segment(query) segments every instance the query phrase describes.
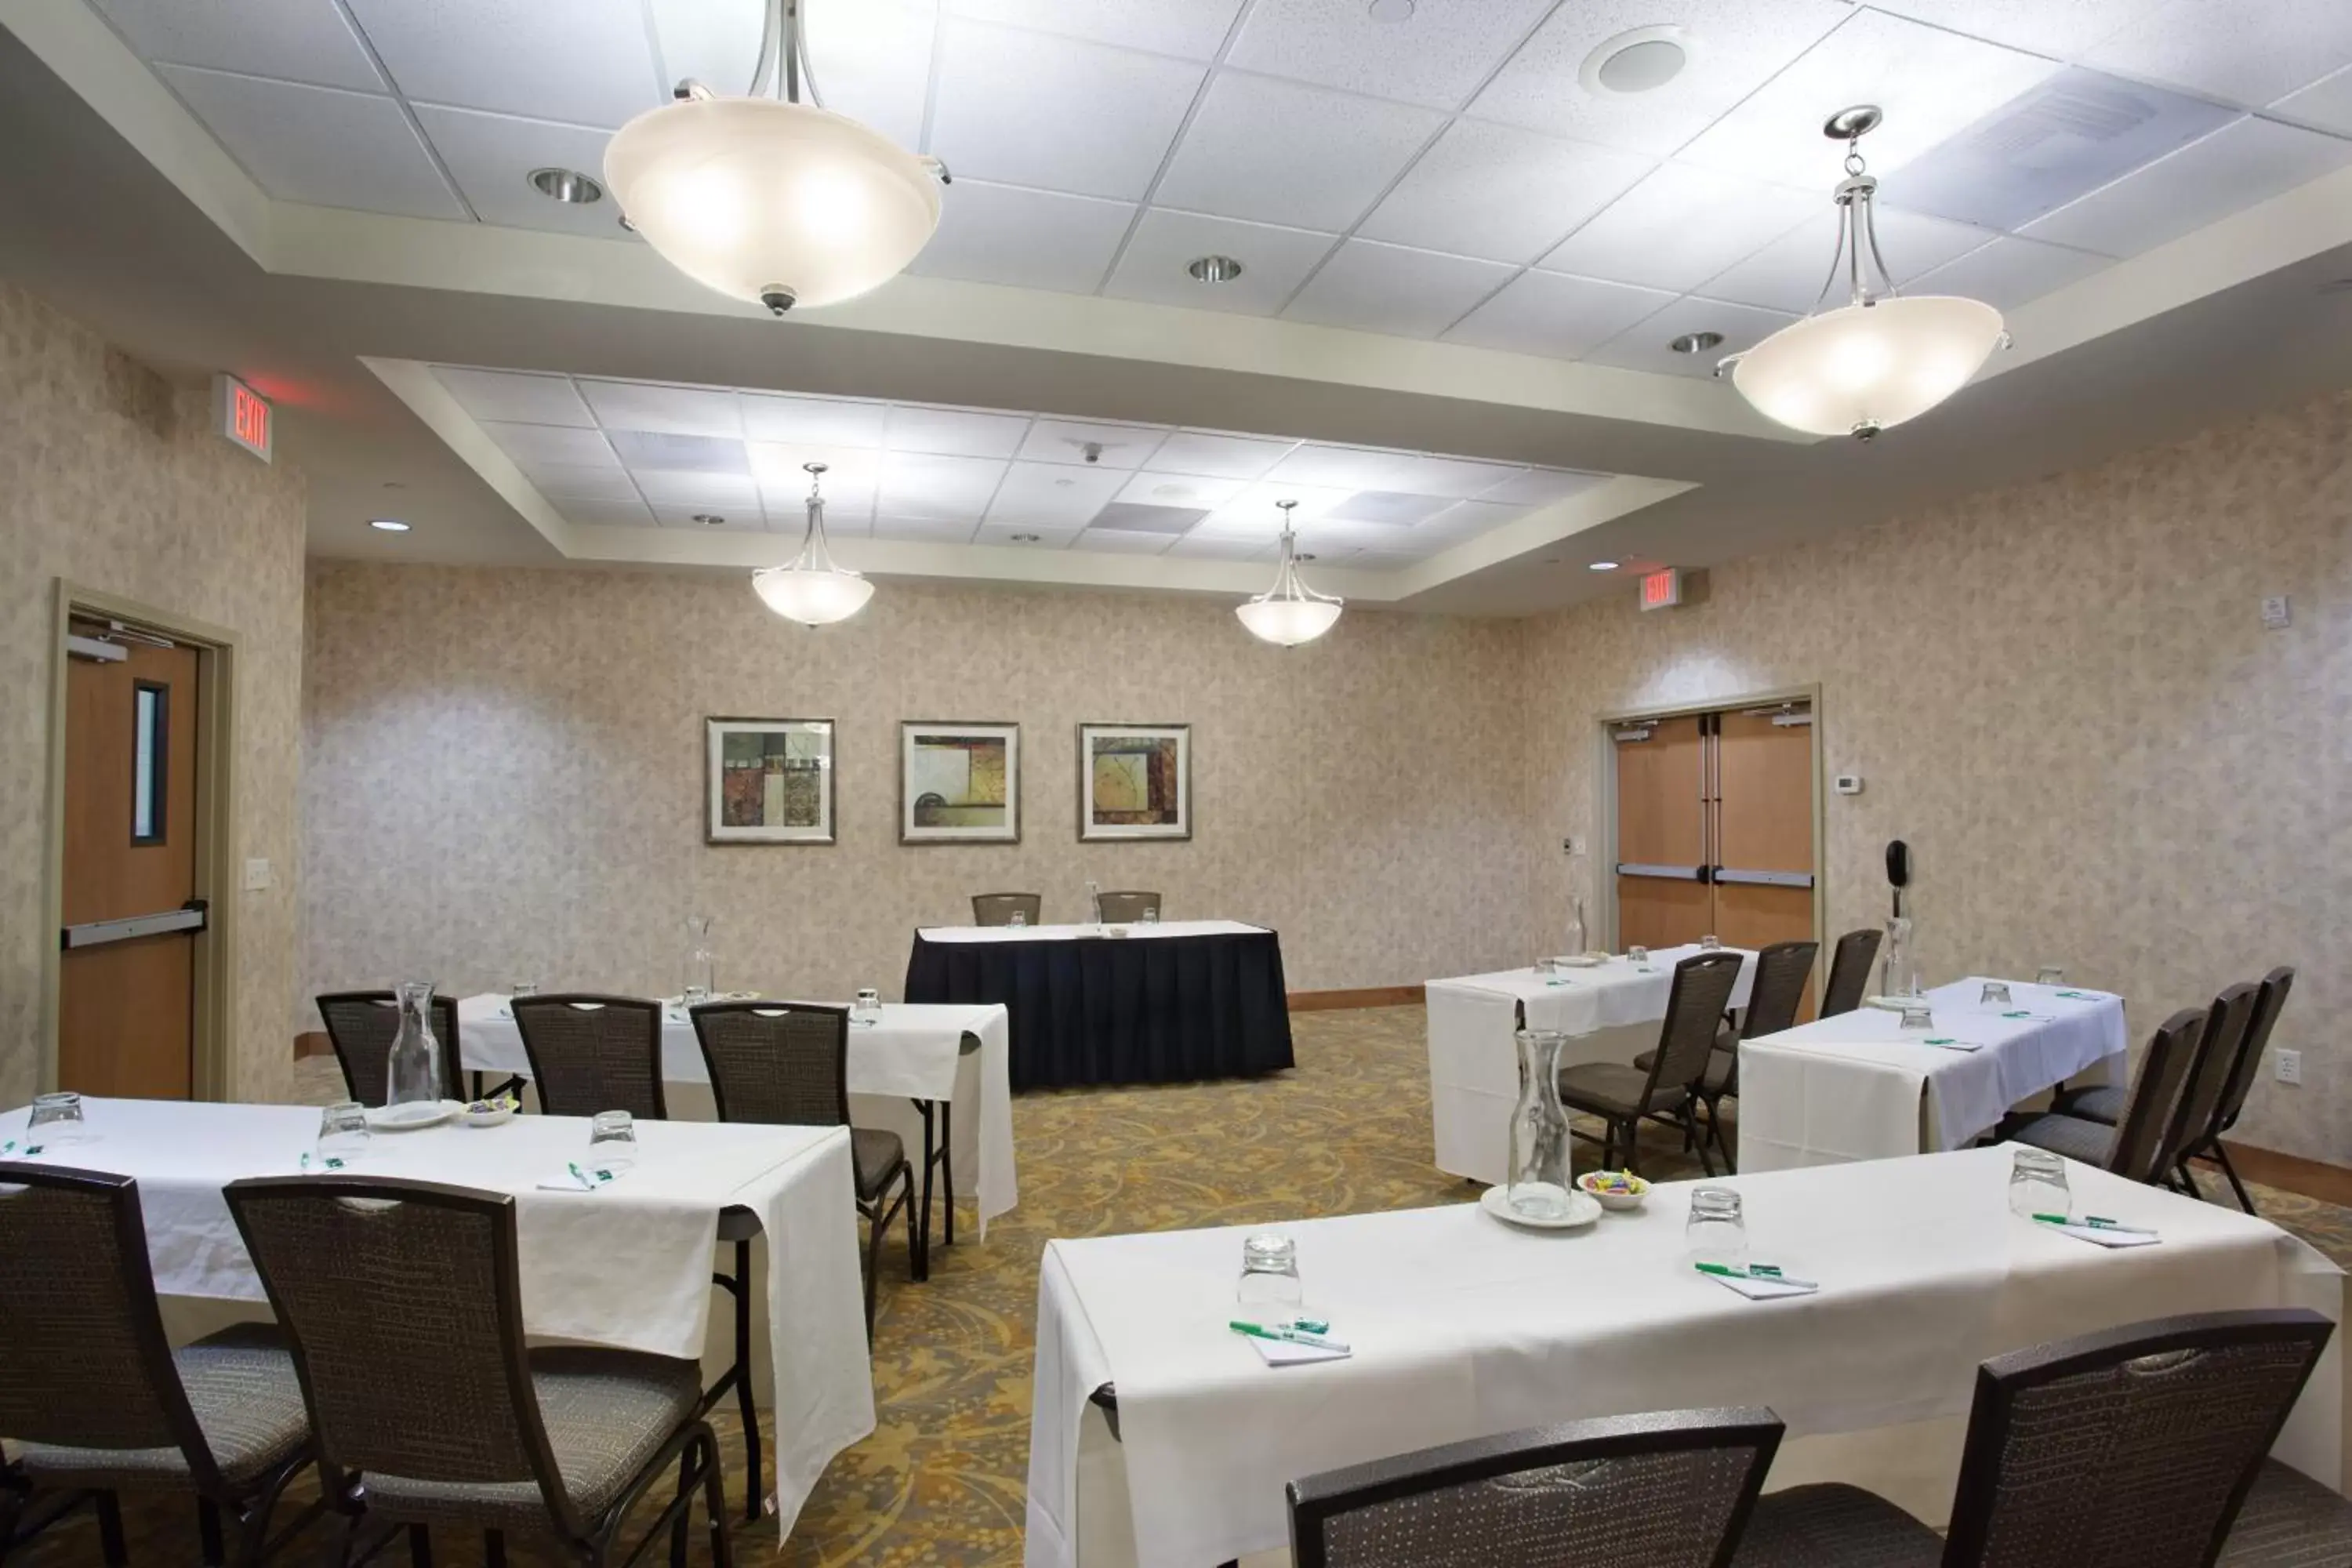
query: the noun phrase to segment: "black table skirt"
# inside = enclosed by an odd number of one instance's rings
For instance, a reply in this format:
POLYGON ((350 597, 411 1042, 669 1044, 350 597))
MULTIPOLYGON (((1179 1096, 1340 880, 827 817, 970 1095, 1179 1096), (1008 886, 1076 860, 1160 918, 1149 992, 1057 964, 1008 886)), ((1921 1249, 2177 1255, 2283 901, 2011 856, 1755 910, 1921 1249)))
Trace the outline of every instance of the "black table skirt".
POLYGON ((1269 931, 1184 936, 932 942, 916 932, 903 993, 908 1003, 1003 1003, 1010 1014, 1010 1082, 1014 1089, 1088 1084, 1177 1081, 1262 1073, 1293 1067, 1294 1058, 1278 937, 1269 931))

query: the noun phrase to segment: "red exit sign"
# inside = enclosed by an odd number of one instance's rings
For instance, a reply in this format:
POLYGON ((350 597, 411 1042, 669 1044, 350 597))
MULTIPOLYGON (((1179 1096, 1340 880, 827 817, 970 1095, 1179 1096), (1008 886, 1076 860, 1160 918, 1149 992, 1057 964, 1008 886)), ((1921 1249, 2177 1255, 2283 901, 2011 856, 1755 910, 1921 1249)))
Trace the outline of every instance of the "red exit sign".
POLYGON ((274 412, 269 403, 240 380, 225 373, 215 375, 214 404, 216 430, 226 439, 266 462, 271 461, 274 412))
POLYGON ((1645 611, 1675 606, 1682 603, 1682 580, 1679 569, 1666 568, 1646 574, 1640 579, 1640 608, 1645 611))

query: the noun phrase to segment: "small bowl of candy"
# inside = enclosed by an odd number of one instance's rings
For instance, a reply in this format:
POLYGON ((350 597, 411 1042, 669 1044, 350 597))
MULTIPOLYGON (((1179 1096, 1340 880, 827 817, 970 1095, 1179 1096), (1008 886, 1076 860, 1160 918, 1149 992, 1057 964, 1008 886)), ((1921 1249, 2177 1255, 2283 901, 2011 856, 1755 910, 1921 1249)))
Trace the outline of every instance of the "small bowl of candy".
POLYGON ((1577 1185, 1598 1201, 1606 1210, 1623 1212, 1639 1209, 1646 1199, 1651 1186, 1647 1181, 1628 1172, 1594 1171, 1577 1178, 1577 1185))
POLYGON ((463 1114, 466 1124, 470 1127, 486 1128, 501 1125, 512 1120, 520 1107, 520 1100, 512 1093, 503 1093, 493 1099, 474 1100, 466 1105, 463 1114))

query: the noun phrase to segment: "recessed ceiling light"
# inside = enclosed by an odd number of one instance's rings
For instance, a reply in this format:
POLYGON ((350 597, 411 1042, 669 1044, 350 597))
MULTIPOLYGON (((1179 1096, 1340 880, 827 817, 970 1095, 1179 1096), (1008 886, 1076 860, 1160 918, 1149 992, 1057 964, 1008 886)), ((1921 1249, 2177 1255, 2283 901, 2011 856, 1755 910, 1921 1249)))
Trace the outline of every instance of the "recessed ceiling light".
POLYGON ((1237 279, 1244 270, 1244 264, 1237 259, 1223 255, 1209 255, 1195 258, 1188 264, 1187 272, 1196 280, 1205 283, 1224 283, 1237 279))
POLYGON ((1611 572, 1618 569, 1620 563, 1614 561, 1602 560, 1590 563, 1587 569, 1596 572, 1611 572))
POLYGON ((1039 542, 1041 536, 1034 532, 1016 532, 1010 535, 1011 542, 1017 543, 1025 544, 1039 542))
POLYGON ((1193 494, 1192 487, 1180 483, 1163 483, 1154 487, 1151 493, 1156 496, 1175 499, 1188 498, 1193 494))
POLYGON ((1316 553, 1304 552, 1297 552, 1294 556, 1295 560, 1301 563, 1310 563, 1318 559, 1316 553))
POLYGON ((1721 346, 1725 340, 1723 333, 1711 331, 1702 331, 1678 336, 1670 341, 1668 346, 1675 353, 1694 354, 1707 352, 1721 346))
POLYGON ((531 172, 528 177, 531 185, 542 195, 559 202, 573 205, 588 205, 600 201, 604 194, 602 184, 588 175, 574 171, 555 167, 544 167, 531 172))
POLYGON ((412 526, 404 521, 387 518, 371 519, 369 525, 372 529, 382 531, 398 533, 409 531, 412 526))
POLYGON ((693 513, 693 521, 701 525, 714 527, 725 525, 726 519, 722 514, 706 513, 693 513))
POLYGON ((1649 92, 1665 85, 1683 73, 1696 47, 1697 40, 1685 29, 1672 25, 1642 27, 1613 36, 1597 46, 1585 58, 1580 69, 1580 80, 1586 91, 1597 94, 1627 95, 1649 92))
POLYGON ((1404 22, 1411 19, 1416 12, 1415 0, 1370 0, 1368 9, 1369 16, 1375 22, 1390 24, 1404 22))

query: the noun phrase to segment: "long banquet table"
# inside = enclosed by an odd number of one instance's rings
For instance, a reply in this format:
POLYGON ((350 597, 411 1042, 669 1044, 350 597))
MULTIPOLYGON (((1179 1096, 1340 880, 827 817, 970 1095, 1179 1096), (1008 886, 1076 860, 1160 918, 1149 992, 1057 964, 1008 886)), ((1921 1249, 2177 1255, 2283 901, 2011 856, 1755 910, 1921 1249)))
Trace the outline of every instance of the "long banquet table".
POLYGON ((910 1003, 1001 1003, 1010 1010, 1012 1086, 1016 1089, 1106 1083, 1163 1082, 1257 1074, 1293 1067, 1293 1048, 1278 935, 1269 929, 1232 921, 1204 920, 1121 926, 937 927, 915 932, 903 993, 910 1003))
POLYGON ((1895 1011, 1866 1006, 1741 1043, 1737 1121, 1740 1170, 1755 1173, 1806 1165, 1883 1158, 1958 1148, 1996 1126, 2010 1108, 2059 1084, 2119 1081, 2128 1040, 2122 999, 2108 994, 2010 981, 2011 1005, 1988 1008, 1979 1000, 1987 978, 1975 975, 1927 992, 1932 1027, 1906 1032, 1895 1011))
MULTIPOLYGON (((1645 965, 1618 955, 1599 965, 1547 974, 1532 968, 1429 981, 1425 991, 1435 1163, 1441 1171, 1492 1184, 1507 1179, 1507 1125, 1519 1091, 1516 1035, 1519 1027, 1559 1031, 1571 1037, 1560 1058, 1562 1067, 1594 1061, 1623 1061, 1657 1044, 1654 1026, 1664 1019, 1675 963, 1704 951, 1695 944, 1654 951, 1645 965)), ((1755 952, 1728 947, 1745 959, 1730 1005, 1746 1006, 1754 977, 1755 952)))
MULTIPOLYGON (((1728 1179, 1745 1198, 1752 1256, 1822 1287, 1811 1297, 1753 1302, 1692 1270, 1684 1247, 1689 1184, 1660 1184, 1644 1210, 1572 1233, 1527 1233, 1493 1221, 1475 1205, 1308 1220, 1277 1227, 1294 1238, 1307 1308, 1353 1347, 1351 1359, 1274 1368, 1228 1329, 1243 1235, 1267 1226, 1053 1241, 1041 1264, 1025 1556, 1029 1568, 1139 1563, 1146 1568, 1198 1568, 1285 1544, 1286 1481, 1441 1443, 1601 1415, 1733 1405, 1769 1405, 1790 1431, 1772 1483, 1786 1484, 1834 1450, 1839 1478, 1871 1484, 1910 1466, 1928 1512, 1947 1503, 1977 1365, 1990 1355, 2175 1312, 2301 1305, 2342 1321, 2344 1278, 2323 1256, 2266 1221, 2070 1164, 2077 1208, 2159 1230, 2159 1245, 2110 1251, 2011 1215, 2005 1202, 2012 1149, 2000 1147, 1728 1179), (1090 1402, 1107 1384, 1115 1389, 1118 1436, 1090 1402)), ((2341 1490, 2344 1363, 2332 1345, 2275 1453, 2341 1490)))
MULTIPOLYGON (((523 1313, 531 1336, 577 1341, 694 1360, 703 1355, 710 1305, 713 1248, 722 1210, 748 1209, 763 1231, 776 1438, 776 1506, 786 1531, 830 1458, 876 1428, 846 1130, 685 1122, 640 1122, 637 1165, 598 1192, 541 1189, 587 1152, 586 1120, 526 1115, 488 1130, 453 1124, 403 1133, 377 1133, 352 1173, 436 1181, 509 1194, 515 1199, 523 1313)), ((136 1178, 159 1296, 264 1305, 267 1299, 221 1192, 240 1177, 298 1174, 320 1131, 318 1107, 84 1099, 90 1140, 46 1147, 42 1162, 136 1178)), ((0 1141, 24 1141, 26 1113, 0 1112, 0 1141)))

